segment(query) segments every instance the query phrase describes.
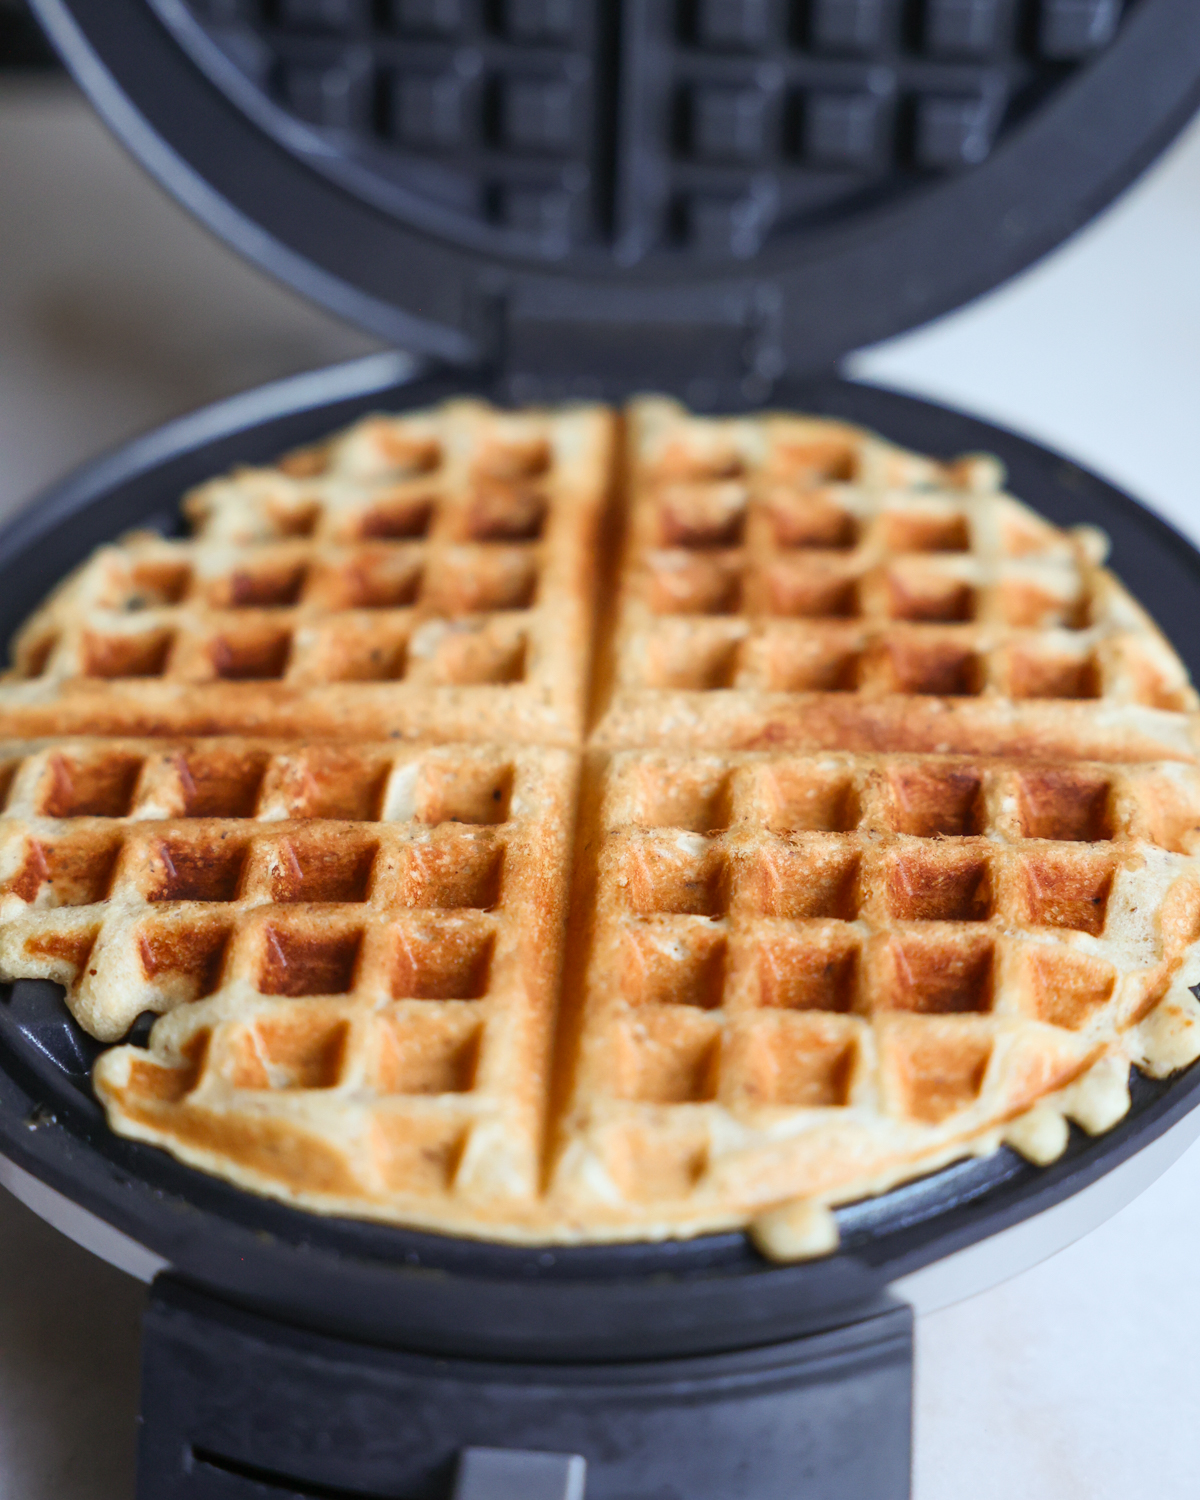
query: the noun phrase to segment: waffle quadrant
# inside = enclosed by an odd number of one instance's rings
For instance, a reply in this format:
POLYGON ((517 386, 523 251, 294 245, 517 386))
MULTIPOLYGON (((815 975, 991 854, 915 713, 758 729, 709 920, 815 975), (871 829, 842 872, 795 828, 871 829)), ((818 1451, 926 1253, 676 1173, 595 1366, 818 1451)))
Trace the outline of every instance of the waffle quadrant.
POLYGON ((275 469, 243 469, 191 492, 184 507, 194 535, 180 541, 145 532, 100 549, 29 620, 15 646, 13 669, 0 685, 0 719, 14 734, 253 734, 278 737, 496 739, 574 746, 581 735, 592 627, 595 551, 611 473, 613 418, 598 407, 513 415, 461 400, 416 418, 366 420, 338 438, 291 456, 275 469))
POLYGON ((595 742, 613 748, 631 745, 894 749, 1125 758, 1195 753, 1190 724, 1178 717, 1198 704, 1182 664, 1145 612, 1100 564, 1106 541, 1095 532, 1063 532, 1002 491, 1000 466, 982 456, 937 464, 843 423, 785 416, 718 421, 690 418, 671 402, 644 400, 630 411, 628 521, 620 563, 615 617, 603 660, 603 697, 595 742))
POLYGON ((157 1013, 148 1041, 102 1052, 93 1079, 111 1126, 213 1174, 305 1208, 518 1243, 658 1239, 749 1225, 761 1249, 782 1258, 819 1253, 837 1242, 829 1209, 1007 1141, 1040 1163, 1062 1152, 1071 1120, 1094 1133, 1126 1113, 1131 1065, 1161 1077, 1200 1056, 1200 777, 1195 694, 1183 665, 1147 614, 1104 567, 1102 535, 1056 528, 1007 493, 993 459, 925 459, 843 423, 780 414, 710 420, 650 397, 618 415, 596 406, 508 414, 467 400, 403 417, 371 417, 324 443, 204 485, 184 499, 190 537, 138 533, 94 553, 26 623, 0 691, 0 977, 55 980, 76 1020, 103 1043, 120 1043, 140 1015, 157 1013))
POLYGON ((13 780, 0 830, 0 857, 7 875, 0 901, 0 963, 6 973, 57 980, 81 1025, 103 1040, 116 1040, 144 1010, 167 1012, 154 1028, 152 1053, 126 1046, 101 1056, 95 1086, 128 1133, 168 1144, 188 1161, 247 1183, 431 1223, 487 1215, 491 1198, 525 1200, 537 1191, 549 1056, 559 978, 576 775, 570 752, 530 747, 279 747, 230 739, 185 743, 65 741, 15 752, 4 763, 13 780))
POLYGON ((1085 1120, 1098 1092, 1115 1088, 1118 1111, 1129 1102, 1109 1065, 1115 1039, 1153 1072, 1194 1054, 1200 893, 1194 860, 1200 781, 1196 768, 893 755, 689 754, 631 751, 592 762, 581 803, 586 824, 572 913, 578 968, 570 981, 572 1078, 557 1138, 555 1187, 577 1211, 640 1219, 648 1233, 743 1223, 769 1204, 795 1198, 837 1203, 882 1190, 926 1165, 997 1144, 997 1132, 1049 1095, 1085 1120), (1094 1070, 1091 1104, 1062 1094, 1094 1070))

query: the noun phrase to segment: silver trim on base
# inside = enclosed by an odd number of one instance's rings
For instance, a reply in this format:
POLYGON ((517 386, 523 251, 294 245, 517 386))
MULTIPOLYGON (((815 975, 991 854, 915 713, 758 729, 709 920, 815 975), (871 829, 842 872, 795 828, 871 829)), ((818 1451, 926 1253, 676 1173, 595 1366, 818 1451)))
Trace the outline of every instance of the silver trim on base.
POLYGON ((124 1272, 145 1283, 150 1283, 159 1272, 168 1269, 169 1262, 64 1196, 0 1154, 0 1184, 34 1213, 77 1244, 124 1272))
POLYGON ((911 1304, 918 1315, 929 1314, 979 1294, 1039 1264, 1079 1240, 1127 1206, 1169 1168, 1200 1135, 1200 1107, 1189 1112, 1170 1129, 1095 1182, 1047 1210, 893 1282, 890 1290, 911 1304))

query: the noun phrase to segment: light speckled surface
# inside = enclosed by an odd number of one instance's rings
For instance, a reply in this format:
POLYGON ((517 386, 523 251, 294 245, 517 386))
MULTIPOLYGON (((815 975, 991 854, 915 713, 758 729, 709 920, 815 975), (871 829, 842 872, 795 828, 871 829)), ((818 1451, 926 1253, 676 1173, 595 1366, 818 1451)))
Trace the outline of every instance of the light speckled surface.
MULTIPOLYGON (((254 382, 363 352, 373 345, 247 270, 162 199, 64 88, 1 84, 0 109, 0 511, 12 510, 45 481, 128 434, 254 382)), ((1135 1203, 1080 1244, 995 1291, 925 1319, 920 1328, 915 1500, 1126 1500, 1133 1495, 1178 1500, 1195 1495, 1200 1431, 1194 1419, 1195 1352, 1200 1340, 1200 1285, 1193 1274, 1200 1223, 1200 1145, 1135 1203)), ((1200 401, 1200 129, 1195 129, 1117 209, 1046 264, 967 312, 856 359, 858 374, 939 397, 1030 432, 1123 482, 1200 538, 1200 490, 1195 477, 1194 438, 1200 401)), ((143 1292, 4 1198, 0 1199, 0 1500, 127 1500, 131 1493, 137 1321, 143 1292)))

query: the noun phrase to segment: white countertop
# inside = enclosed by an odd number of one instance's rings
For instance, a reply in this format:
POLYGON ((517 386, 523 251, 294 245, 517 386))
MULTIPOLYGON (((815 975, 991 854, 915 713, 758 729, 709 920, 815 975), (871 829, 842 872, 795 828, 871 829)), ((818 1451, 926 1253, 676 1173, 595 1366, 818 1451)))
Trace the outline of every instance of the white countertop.
MULTIPOLYGON (((171 205, 126 159, 65 85, 0 83, 0 515, 23 503, 44 483, 134 431, 268 378, 349 357, 375 346, 250 270, 171 205)), ((1132 1206, 1080 1243, 996 1290, 922 1320, 918 1334, 915 1500, 1191 1500, 1200 1490, 1200 1427, 1195 1408, 1200 1353, 1200 1146, 1194 1147, 1132 1206)), ((1109 475, 1200 540, 1200 128, 1196 128, 1106 217, 1041 266, 965 312, 856 358, 854 373, 945 400, 1030 433, 1109 475)), ((0 1192, 0 1500, 130 1500, 141 1287, 87 1255, 0 1192)))

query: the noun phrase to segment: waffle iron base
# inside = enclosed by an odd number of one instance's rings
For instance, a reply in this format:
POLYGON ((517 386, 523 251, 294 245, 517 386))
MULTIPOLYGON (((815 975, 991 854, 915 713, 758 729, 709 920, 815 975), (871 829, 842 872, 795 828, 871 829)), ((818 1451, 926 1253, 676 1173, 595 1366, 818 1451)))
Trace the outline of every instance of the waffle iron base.
MULTIPOLYGON (((23 982, 0 991, 0 1154, 19 1179, 85 1215, 144 1269, 172 1268, 157 1284, 147 1322, 142 1494, 385 1496, 437 1500, 449 1493, 451 1455, 462 1446, 500 1441, 585 1452, 592 1465, 588 1500, 795 1494, 799 1475, 842 1476, 833 1489, 805 1477, 803 1494, 878 1500, 907 1493, 910 1311, 887 1297, 890 1284, 914 1286, 941 1261, 980 1255, 1102 1191, 1150 1144, 1192 1132, 1188 1114, 1200 1099, 1200 1066, 1160 1082, 1134 1076, 1129 1116, 1097 1140, 1076 1133, 1059 1163, 1037 1170, 1004 1149, 839 1211, 841 1250, 811 1265, 769 1266, 735 1233, 682 1242, 544 1250, 499 1246, 305 1214, 196 1173, 158 1150, 111 1135, 89 1089, 95 1045, 71 1021, 56 986, 23 982), (652 1454, 672 1454, 673 1478, 652 1454)), ((177 500, 185 488, 237 462, 260 462, 372 411, 419 406, 468 389, 495 394, 486 382, 414 371, 406 357, 384 355, 252 392, 164 427, 75 475, 0 533, 0 632, 5 638, 62 575, 96 545, 136 525, 178 528, 177 500)), ((991 450, 1007 463, 1014 492, 1059 523, 1092 522, 1112 535, 1117 572, 1153 609, 1194 675, 1200 679, 1200 556, 1170 528, 1099 478, 1012 434, 925 401, 832 378, 781 384, 774 404, 855 419, 912 448, 939 455, 991 450)))
MULTIPOLYGON (((845 1326, 781 1344, 691 1359, 584 1365, 539 1365, 445 1359, 366 1347, 285 1326, 220 1304, 164 1276, 157 1281, 143 1325, 142 1435, 138 1464, 138 1500, 239 1500, 276 1494, 447 1500, 463 1450, 499 1449, 586 1457, 586 1500, 902 1500, 909 1492, 913 1315, 907 1306, 882 1299, 845 1326)), ((540 1500, 533 1484, 512 1492, 512 1500, 540 1500)), ((507 1500, 509 1491, 497 1485, 486 1490, 487 1500, 507 1500)))

